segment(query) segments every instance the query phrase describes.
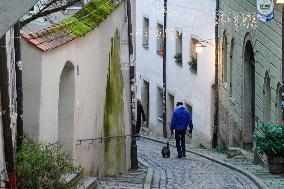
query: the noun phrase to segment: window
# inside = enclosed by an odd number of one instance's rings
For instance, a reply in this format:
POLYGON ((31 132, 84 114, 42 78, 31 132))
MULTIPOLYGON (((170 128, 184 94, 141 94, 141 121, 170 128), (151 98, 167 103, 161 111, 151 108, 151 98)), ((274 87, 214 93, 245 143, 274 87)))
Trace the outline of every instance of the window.
POLYGON ((157 90, 157 99, 156 103, 157 111, 157 117, 162 120, 163 120, 163 91, 162 89, 158 87, 157 90))
POLYGON ((193 115, 192 114, 193 110, 192 106, 186 103, 185 106, 186 109, 189 113, 193 121, 193 115))
POLYGON ((182 33, 180 32, 176 32, 176 50, 175 57, 174 55, 175 61, 176 63, 180 63, 181 65, 182 61, 182 33))
POLYGON ((271 121, 271 92, 270 83, 270 79, 267 72, 266 72, 264 80, 264 100, 263 115, 263 119, 264 123, 267 123, 271 121))
POLYGON ((158 54, 162 55, 164 51, 163 42, 163 25, 159 24, 157 24, 157 31, 156 35, 157 39, 156 37, 157 41, 157 52, 158 54))
POLYGON ((194 38, 191 38, 190 43, 190 61, 188 62, 190 67, 192 68, 190 69, 196 73, 197 73, 197 58, 196 45, 198 42, 198 40, 194 38))
POLYGON ((227 82, 227 70, 228 72, 227 67, 227 38, 225 32, 223 35, 222 50, 222 65, 223 63, 222 69, 223 67, 222 72, 222 74, 223 82, 227 82))
POLYGON ((149 19, 144 17, 143 22, 143 46, 146 48, 150 47, 149 46, 149 19))
POLYGON ((232 97, 233 81, 233 68, 234 62, 233 64, 234 59, 233 61, 234 55, 234 39, 231 40, 231 44, 230 59, 230 81, 229 79, 230 85, 229 92, 229 96, 232 97))

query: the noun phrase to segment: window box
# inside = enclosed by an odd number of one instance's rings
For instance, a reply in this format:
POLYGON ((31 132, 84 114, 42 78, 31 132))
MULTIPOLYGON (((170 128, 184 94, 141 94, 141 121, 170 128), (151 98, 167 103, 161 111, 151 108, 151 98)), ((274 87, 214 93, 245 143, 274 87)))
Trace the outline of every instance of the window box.
POLYGON ((177 63, 182 64, 182 53, 178 52, 178 54, 177 52, 175 56, 174 56, 176 64, 177 63))
POLYGON ((143 47, 147 49, 149 48, 149 44, 147 42, 146 44, 142 44, 143 47))
POLYGON ((197 72, 197 59, 193 57, 191 57, 191 61, 188 62, 189 65, 192 71, 197 72))

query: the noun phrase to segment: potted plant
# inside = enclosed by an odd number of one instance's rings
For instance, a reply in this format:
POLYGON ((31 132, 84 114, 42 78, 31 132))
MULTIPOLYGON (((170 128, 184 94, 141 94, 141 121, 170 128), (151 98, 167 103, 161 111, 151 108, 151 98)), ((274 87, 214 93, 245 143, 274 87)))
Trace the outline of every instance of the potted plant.
POLYGON ((188 62, 188 63, 192 70, 196 72, 197 70, 197 59, 196 58, 192 56, 191 59, 192 60, 188 62))
POLYGON ((284 173, 284 124, 272 125, 274 124, 262 124, 257 132, 254 136, 256 144, 256 150, 262 154, 266 154, 268 163, 269 171, 270 173, 275 174, 279 174, 284 173))
POLYGON ((175 57, 175 62, 178 63, 182 63, 182 53, 179 52, 175 54, 174 59, 175 57))

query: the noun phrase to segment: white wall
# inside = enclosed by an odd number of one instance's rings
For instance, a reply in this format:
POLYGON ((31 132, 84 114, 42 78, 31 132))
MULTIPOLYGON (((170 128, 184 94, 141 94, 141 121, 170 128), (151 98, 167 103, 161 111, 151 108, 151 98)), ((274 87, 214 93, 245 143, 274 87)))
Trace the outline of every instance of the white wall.
MULTIPOLYGON (((125 40, 122 37, 126 31, 123 27, 128 26, 124 24, 125 12, 124 4, 122 4, 103 22, 92 31, 85 36, 77 39, 53 50, 42 53, 42 63, 38 62, 41 66, 41 79, 39 121, 39 137, 42 142, 56 142, 58 135, 58 110, 59 88, 60 75, 66 62, 70 62, 74 65, 75 89, 74 116, 74 128, 73 155, 76 163, 80 163, 83 167, 87 174, 100 176, 103 174, 104 150, 103 144, 99 143, 89 144, 90 141, 81 143, 80 145, 76 145, 76 139, 98 138, 103 136, 105 98, 106 94, 106 84, 108 69, 109 55, 111 47, 111 38, 114 37, 116 30, 120 32, 121 41, 125 40), (78 67, 79 73, 76 71, 78 67)), ((130 140, 127 140, 127 147, 128 157, 126 154, 126 161, 125 171, 130 167, 129 155, 130 140)), ((125 127, 126 133, 130 133, 129 118, 125 115, 125 127)), ((121 45, 123 56, 128 57, 128 51, 125 51, 125 46, 121 45)), ((124 101, 125 112, 129 111, 129 101, 124 101)), ((128 68, 126 65, 122 65, 122 72, 125 73, 128 68)), ((128 95, 129 88, 124 88, 124 94, 128 95)), ((28 52, 35 47, 29 46, 28 52)), ((122 59, 122 64, 129 63, 122 59)), ((32 117, 37 115, 29 115, 32 117)), ((125 87, 129 86, 126 83, 125 87)))
MULTIPOLYGON (((213 112, 212 110, 214 93, 211 87, 214 82, 215 62, 214 37, 215 37, 214 24, 215 0, 201 0, 197 1, 183 0, 168 0, 168 27, 174 35, 176 31, 180 31, 184 34, 182 43, 183 51, 183 61, 182 66, 175 63, 174 57, 176 50, 176 43, 175 36, 168 35, 167 40, 167 89, 170 94, 174 96, 175 102, 180 101, 190 104, 193 108, 193 119, 194 129, 193 142, 197 144, 200 142, 208 142, 212 139, 211 127, 213 124, 213 112), (198 56, 198 70, 197 74, 191 72, 187 62, 190 60, 190 37, 198 38, 203 40, 208 39, 214 39, 209 41, 214 45, 206 44, 207 47, 198 56), (201 11, 197 9, 205 9, 209 11, 201 11)), ((141 93, 144 79, 150 83, 150 128, 157 135, 162 135, 162 123, 157 119, 156 115, 157 109, 156 105, 157 87, 162 87, 162 64, 163 60, 162 56, 156 53, 156 31, 157 23, 163 24, 163 6, 160 2, 160 10, 155 9, 157 0, 141 0, 137 2, 137 18, 136 22, 137 32, 137 39, 136 43, 137 53, 137 81, 138 97, 141 97, 141 93), (141 34, 143 27, 143 17, 149 18, 150 26, 149 49, 145 49, 142 45, 143 38, 141 34)))

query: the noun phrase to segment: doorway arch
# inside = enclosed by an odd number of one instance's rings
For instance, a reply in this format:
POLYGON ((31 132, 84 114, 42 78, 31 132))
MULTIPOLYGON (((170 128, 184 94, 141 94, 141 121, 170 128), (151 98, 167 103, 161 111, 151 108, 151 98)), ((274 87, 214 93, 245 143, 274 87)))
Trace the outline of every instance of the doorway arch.
POLYGON ((252 138, 255 127, 255 62, 253 49, 251 41, 248 34, 245 39, 243 55, 243 72, 244 76, 243 89, 243 148, 247 150, 252 150, 252 138))
POLYGON ((62 143, 63 147, 72 154, 73 148, 74 126, 74 98, 75 84, 74 67, 72 63, 71 62, 67 62, 64 67, 61 74, 60 78, 59 87, 59 91, 58 112, 58 142, 62 143))

